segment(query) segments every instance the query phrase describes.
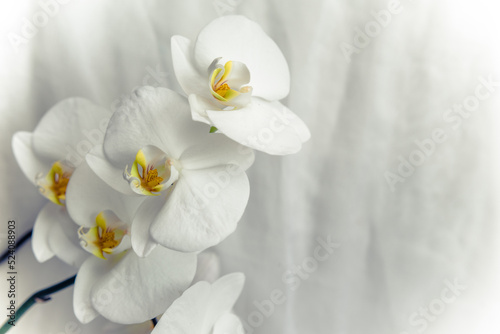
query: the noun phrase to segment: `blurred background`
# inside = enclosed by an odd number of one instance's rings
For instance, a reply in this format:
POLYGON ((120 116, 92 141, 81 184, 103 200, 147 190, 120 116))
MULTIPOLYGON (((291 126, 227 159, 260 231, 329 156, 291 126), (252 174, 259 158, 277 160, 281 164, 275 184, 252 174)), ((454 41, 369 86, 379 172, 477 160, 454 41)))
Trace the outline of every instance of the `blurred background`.
MULTIPOLYGON (((7 220, 15 219, 18 235, 30 229, 44 200, 20 172, 11 150, 11 137, 18 130, 32 131, 45 112, 59 100, 78 95, 115 111, 125 96, 141 85, 163 86, 180 91, 171 64, 170 37, 176 33, 194 40, 201 27, 221 15, 242 14, 259 23, 281 48, 289 64, 292 80, 290 95, 283 102, 309 125, 313 137, 296 156, 276 157, 258 153, 254 164, 248 172, 251 184, 250 202, 236 232, 212 250, 220 256, 222 273, 244 271, 248 280, 235 309, 250 333, 275 334, 329 334, 500 333, 500 288, 499 284, 500 238, 498 226, 500 70, 500 5, 497 1, 365 0, 200 0, 170 1, 29 0, 0 3, 0 171, 3 185, 0 194, 0 245, 6 249, 7 220), (280 303, 267 303, 281 293, 280 303)), ((10 333, 110 333, 99 320, 88 326, 80 325, 71 311, 71 288, 54 296, 52 302, 32 308, 10 333)), ((56 259, 38 265, 28 244, 18 251, 18 293, 20 302, 35 291, 72 275, 76 271, 56 259)), ((0 299, 7 306, 7 281, 1 276, 0 299)))

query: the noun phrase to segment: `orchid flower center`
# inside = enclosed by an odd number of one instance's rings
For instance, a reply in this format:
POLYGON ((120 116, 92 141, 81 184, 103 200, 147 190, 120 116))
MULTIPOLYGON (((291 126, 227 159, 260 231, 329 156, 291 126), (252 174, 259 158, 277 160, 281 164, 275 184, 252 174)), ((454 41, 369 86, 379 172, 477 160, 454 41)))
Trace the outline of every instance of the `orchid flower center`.
POLYGON ((128 234, 128 225, 120 221, 120 219, 111 211, 107 210, 98 214, 96 218, 96 226, 89 228, 82 227, 78 230, 81 246, 87 251, 102 259, 106 259, 105 254, 117 253, 130 248, 129 245, 122 244, 122 240, 128 234))
POLYGON ((128 166, 125 168, 124 177, 129 183, 132 190, 139 194, 151 196, 159 195, 163 190, 167 189, 177 181, 179 174, 177 168, 179 163, 172 159, 168 158, 166 153, 154 146, 148 145, 138 151, 134 162, 130 171, 128 171, 128 166))
POLYGON ((37 175, 36 179, 36 183, 41 194, 50 200, 54 203, 59 205, 63 205, 66 198, 66 190, 71 176, 74 170, 75 169, 62 161, 56 161, 52 166, 51 170, 47 174, 45 177, 41 174, 37 175))
POLYGON ((231 107, 234 109, 244 107, 250 102, 252 91, 252 86, 244 86, 250 82, 250 73, 246 65, 237 61, 228 61, 223 66, 220 62, 221 58, 216 58, 209 67, 209 83, 211 94, 218 102, 227 107, 231 107))

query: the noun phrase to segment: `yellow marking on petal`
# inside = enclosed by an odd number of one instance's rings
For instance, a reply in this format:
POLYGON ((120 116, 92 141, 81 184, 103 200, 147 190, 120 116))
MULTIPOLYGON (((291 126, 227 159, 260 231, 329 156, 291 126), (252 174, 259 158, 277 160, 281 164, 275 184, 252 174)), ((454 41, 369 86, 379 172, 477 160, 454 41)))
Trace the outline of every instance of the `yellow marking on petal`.
POLYGON ((215 85, 215 80, 217 76, 222 70, 221 68, 218 68, 214 70, 211 76, 211 82, 210 82, 212 87, 216 86, 215 85))
POLYGON ((138 165, 136 161, 134 161, 134 162, 131 169, 130 175, 134 176, 135 177, 140 178, 139 170, 138 169, 138 165))
POLYGON ((95 238, 96 239, 91 241, 93 245, 97 246, 96 247, 92 247, 92 254, 100 258, 105 259, 102 249, 96 244, 96 241, 100 239, 99 231, 99 227, 96 226, 96 227, 91 228, 91 234, 94 235, 95 238))
POLYGON ((230 100, 240 95, 241 94, 237 91, 232 89, 229 89, 229 90, 225 92, 224 98, 227 100, 230 100))
POLYGON ((232 67, 233 62, 232 61, 228 61, 224 66, 224 73, 219 82, 225 82, 230 73, 231 73, 232 67))
POLYGON ((51 170, 48 173, 45 178, 41 177, 37 178, 37 183, 39 187, 39 191, 47 198, 56 204, 63 205, 66 198, 66 190, 71 176, 74 169, 64 164, 60 161, 56 161, 52 166, 51 170))
POLYGON ((117 246, 120 244, 123 238, 127 233, 127 231, 119 227, 110 227, 106 220, 107 219, 103 211, 96 216, 96 226, 89 228, 86 232, 82 226, 78 231, 79 237, 82 241, 82 246, 88 251, 94 255, 102 259, 106 259, 105 254, 112 254, 117 246))
POLYGON ((104 230, 106 229, 106 219, 104 214, 104 210, 103 212, 100 212, 96 217, 96 223, 97 227, 99 227, 104 230))
POLYGON ((136 156, 136 158, 135 162, 140 165, 143 169, 145 169, 147 165, 147 160, 143 151, 141 150, 139 150, 136 156))
POLYGON ((126 167, 125 173, 125 177, 133 187, 139 190, 143 195, 157 196, 163 187, 164 178, 158 175, 161 175, 165 176, 166 167, 163 163, 158 166, 147 162, 147 158, 142 150, 139 150, 136 156, 136 159, 133 164, 129 174, 126 167))
POLYGON ((243 93, 247 93, 251 92, 251 88, 247 86, 243 87, 239 87, 239 91, 231 88, 228 82, 233 66, 233 61, 229 61, 225 63, 223 68, 219 67, 215 68, 212 73, 210 79, 210 89, 213 97, 225 105, 230 105, 230 101, 235 98, 239 96, 243 93), (222 71, 223 73, 217 81, 217 79, 222 71))

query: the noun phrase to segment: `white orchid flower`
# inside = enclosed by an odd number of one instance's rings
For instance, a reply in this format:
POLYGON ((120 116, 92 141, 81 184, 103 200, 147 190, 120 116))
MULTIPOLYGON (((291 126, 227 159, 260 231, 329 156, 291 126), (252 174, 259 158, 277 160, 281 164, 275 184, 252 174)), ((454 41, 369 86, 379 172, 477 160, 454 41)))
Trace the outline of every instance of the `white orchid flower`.
POLYGON ((233 273, 222 277, 212 284, 205 282, 199 282, 192 286, 181 295, 166 311, 151 334, 244 334, 242 323, 235 315, 230 312, 234 305, 242 290, 244 282, 244 275, 241 273, 233 273))
POLYGON ((253 163, 254 157, 253 151, 241 146, 221 135, 208 133, 203 125, 192 121, 189 115, 189 105, 185 98, 166 88, 143 87, 135 92, 120 110, 115 112, 109 123, 102 148, 98 147, 87 154, 87 161, 94 172, 106 183, 118 191, 131 196, 139 196, 143 201, 134 216, 131 229, 132 247, 140 256, 145 256, 158 244, 168 248, 186 252, 200 251, 218 243, 234 231, 247 203, 249 195, 249 185, 245 170, 253 163))
POLYGON ((41 120, 33 132, 18 132, 14 135, 12 143, 14 154, 21 169, 25 175, 40 191, 50 202, 44 206, 37 217, 33 230, 32 245, 35 256, 39 262, 45 262, 56 254, 65 262, 74 266, 79 266, 88 255, 77 245, 77 235, 73 233, 76 227, 68 215, 65 206, 67 188, 74 170, 84 159, 85 154, 96 144, 102 143, 106 127, 111 114, 109 111, 81 98, 71 98, 62 101, 50 109, 41 120))
POLYGON ((146 258, 139 258, 130 248, 130 219, 141 202, 136 199, 128 198, 107 186, 91 171, 84 159, 85 154, 96 144, 101 144, 110 115, 105 109, 96 106, 84 99, 75 98, 62 101, 47 112, 33 132, 18 132, 13 139, 13 147, 16 158, 24 173, 50 201, 41 211, 37 218, 33 233, 33 249, 36 257, 41 263, 55 255, 66 262, 80 267, 75 283, 74 296, 74 308, 77 318, 85 324, 101 314, 111 321, 124 324, 144 322, 161 313, 191 284, 196 268, 196 255, 181 253, 158 247, 146 258), (92 204, 97 212, 88 224, 93 226, 80 228, 80 239, 78 235, 79 226, 74 223, 66 210, 74 206, 75 218, 83 219, 82 212, 92 204), (80 202, 85 196, 81 192, 90 193, 91 199, 80 202))
POLYGON ((178 252, 162 247, 157 247, 146 257, 139 257, 130 249, 126 249, 129 244, 124 245, 123 237, 127 232, 123 225, 111 214, 107 212, 97 218, 97 225, 82 235, 83 246, 97 256, 90 256, 83 264, 78 272, 75 282, 73 304, 76 317, 83 323, 87 323, 100 315, 111 321, 122 324, 132 324, 144 322, 159 315, 177 298, 189 287, 194 276, 196 268, 196 254, 178 252), (107 215, 106 219, 102 218, 107 215))
POLYGON ((139 257, 131 248, 131 222, 133 216, 142 202, 141 198, 121 194, 103 182, 90 168, 85 161, 74 172, 67 190, 67 208, 74 221, 81 226, 78 230, 81 247, 93 255, 89 256, 78 271, 74 289, 74 306, 75 314, 82 323, 88 323, 99 315, 116 323, 129 324, 144 322, 161 314, 192 282, 196 269, 196 254, 178 252, 157 246, 147 257, 139 257))
POLYGON ((278 101, 289 95, 290 75, 286 60, 279 48, 271 38, 263 31, 259 25, 243 16, 224 16, 211 22, 200 32, 195 43, 182 36, 172 36, 171 44, 174 70, 179 83, 188 96, 193 120, 205 123, 212 127, 210 131, 218 130, 235 141, 251 148, 275 155, 282 155, 296 153, 301 149, 302 143, 310 139, 310 133, 306 125, 291 111, 278 101))

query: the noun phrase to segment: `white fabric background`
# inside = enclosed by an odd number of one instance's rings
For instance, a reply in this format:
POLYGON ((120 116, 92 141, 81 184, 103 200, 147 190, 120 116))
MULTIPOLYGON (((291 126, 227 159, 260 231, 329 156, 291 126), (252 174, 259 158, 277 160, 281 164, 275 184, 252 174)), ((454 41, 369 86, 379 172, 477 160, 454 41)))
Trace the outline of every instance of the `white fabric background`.
MULTIPOLYGON (((446 280, 458 280, 468 288, 427 327, 425 333, 498 333, 499 283, 498 178, 500 88, 454 131, 442 118, 445 111, 474 93, 480 75, 500 81, 498 7, 495 1, 461 1, 401 0, 402 10, 378 36, 348 63, 338 46, 343 42, 352 43, 356 26, 362 29, 373 18, 369 12, 387 8, 387 1, 363 0, 287 1, 283 0, 199 1, 124 1, 72 0, 61 8, 17 53, 7 39, 8 32, 20 33, 24 18, 30 18, 41 9, 38 1, 4 2, 0 5, 1 46, 0 61, 0 169, 2 181, 0 208, 3 234, 8 219, 16 219, 18 234, 30 228, 43 201, 17 168, 9 143, 15 130, 31 131, 45 111, 58 101, 69 96, 82 96, 109 108, 143 82, 152 69, 167 75, 165 81, 148 83, 178 89, 171 65, 170 36, 177 33, 193 39, 201 28, 217 16, 216 3, 230 4, 236 12, 259 22, 284 52, 292 72, 291 95, 284 101, 311 128, 312 138, 295 156, 277 157, 258 154, 255 165, 250 169, 251 195, 248 208, 235 234, 214 249, 222 260, 222 272, 243 271, 248 278, 235 312, 245 321, 257 310, 255 303, 269 298, 274 288, 284 291, 287 299, 253 332, 267 334, 386 334, 419 333, 408 317, 440 297, 446 280), (434 128, 442 128, 449 138, 392 193, 383 176, 386 171, 397 172, 399 154, 408 157, 417 147, 414 141, 429 138, 434 128), (282 275, 314 254, 318 239, 329 236, 341 246, 292 292, 282 280, 282 275)), ((11 333, 72 333, 71 289, 55 296, 53 301, 30 310, 11 333)), ((19 289, 20 301, 36 290, 71 275, 73 271, 55 259, 44 265, 37 264, 28 245, 18 252, 19 289)), ((99 323, 93 327, 78 326, 86 333, 101 333, 99 323)), ((6 282, 1 278, 0 291, 2 306, 6 300, 6 282)))

